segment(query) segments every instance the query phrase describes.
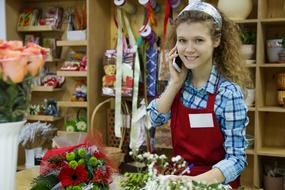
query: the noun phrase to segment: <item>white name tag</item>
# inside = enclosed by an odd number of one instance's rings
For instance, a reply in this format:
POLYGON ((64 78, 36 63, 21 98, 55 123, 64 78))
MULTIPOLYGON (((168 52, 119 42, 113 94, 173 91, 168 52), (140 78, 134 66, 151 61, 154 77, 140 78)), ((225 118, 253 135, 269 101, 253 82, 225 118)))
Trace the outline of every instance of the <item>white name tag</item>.
POLYGON ((197 114, 189 114, 189 120, 191 129, 192 128, 210 128, 214 127, 214 125, 213 118, 211 113, 201 113, 197 114))

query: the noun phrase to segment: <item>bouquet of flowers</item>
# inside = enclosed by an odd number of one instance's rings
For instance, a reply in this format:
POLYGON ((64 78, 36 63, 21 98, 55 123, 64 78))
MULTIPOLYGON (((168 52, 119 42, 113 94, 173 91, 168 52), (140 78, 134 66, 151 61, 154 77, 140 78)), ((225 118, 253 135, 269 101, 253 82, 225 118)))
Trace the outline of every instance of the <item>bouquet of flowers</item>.
POLYGON ((0 40, 0 123, 12 122, 21 121, 25 118, 29 103, 31 91, 32 78, 37 75, 40 69, 44 65, 44 61, 46 56, 46 50, 35 44, 29 42, 25 47, 21 41, 6 41, 0 40))
POLYGON ((40 175, 32 181, 32 190, 43 190, 47 189, 58 190, 103 190, 108 189, 109 185, 112 181, 112 177, 113 169, 105 154, 95 145, 90 145, 90 143, 86 143, 78 145, 49 150, 44 156, 41 162, 40 171, 40 175))
POLYGON ((232 187, 224 185, 218 183, 214 184, 208 185, 202 182, 190 181, 183 179, 174 180, 169 177, 171 175, 181 175, 189 173, 191 170, 192 164, 188 164, 181 156, 172 157, 169 161, 165 155, 160 155, 147 153, 139 154, 131 152, 130 151, 130 155, 132 155, 136 161, 142 162, 146 167, 136 173, 125 173, 121 181, 121 185, 124 189, 131 190, 193 190, 230 190, 232 187))

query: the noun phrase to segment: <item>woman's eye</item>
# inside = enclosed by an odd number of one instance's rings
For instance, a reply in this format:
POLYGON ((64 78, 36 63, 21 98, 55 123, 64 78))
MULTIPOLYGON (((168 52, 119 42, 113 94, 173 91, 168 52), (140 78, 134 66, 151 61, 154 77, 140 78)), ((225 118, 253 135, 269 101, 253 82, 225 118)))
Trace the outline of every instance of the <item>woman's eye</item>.
POLYGON ((201 43, 205 40, 202 39, 195 39, 195 43, 201 43))
POLYGON ((184 39, 179 39, 178 41, 181 43, 185 43, 187 41, 184 39))

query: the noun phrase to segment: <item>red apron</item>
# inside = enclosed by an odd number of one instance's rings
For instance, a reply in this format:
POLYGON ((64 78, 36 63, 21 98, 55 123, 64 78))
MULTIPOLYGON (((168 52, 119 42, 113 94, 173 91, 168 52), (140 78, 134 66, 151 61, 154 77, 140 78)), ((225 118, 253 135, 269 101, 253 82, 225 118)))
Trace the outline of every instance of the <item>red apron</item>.
MULTIPOLYGON (((179 155, 183 157, 187 162, 194 164, 190 174, 191 176, 195 176, 206 172, 213 168, 212 166, 225 158, 225 151, 223 146, 224 142, 224 138, 222 133, 219 127, 214 111, 214 107, 215 99, 219 84, 219 78, 216 85, 215 94, 208 93, 208 98, 207 107, 202 109, 193 109, 185 107, 181 101, 180 103, 181 89, 176 96, 173 103, 171 110, 172 115, 171 118, 171 130, 172 136, 173 150, 174 156, 179 155), (214 126, 212 127, 208 127, 192 128, 189 120, 190 114, 208 114, 208 117, 211 113, 214 126)), ((240 185, 240 176, 234 181, 230 183, 232 188, 238 188, 240 185)))

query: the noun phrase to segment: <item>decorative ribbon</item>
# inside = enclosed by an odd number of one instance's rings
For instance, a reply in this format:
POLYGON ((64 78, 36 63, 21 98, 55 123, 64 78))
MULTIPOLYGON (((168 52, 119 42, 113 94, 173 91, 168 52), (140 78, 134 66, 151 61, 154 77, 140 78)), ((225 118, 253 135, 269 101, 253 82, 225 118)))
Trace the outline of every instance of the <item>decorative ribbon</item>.
POLYGON ((170 0, 170 2, 171 8, 175 9, 176 8, 180 5, 181 1, 182 0, 170 0))
POLYGON ((118 30, 117 37, 118 35, 117 44, 117 49, 116 47, 117 52, 116 67, 116 71, 115 98, 115 128, 114 126, 115 132, 115 136, 117 137, 121 137, 122 116, 121 109, 121 96, 122 90, 121 92, 122 82, 122 72, 123 52, 123 43, 122 24, 122 14, 121 9, 117 9, 117 16, 118 30))
POLYGON ((156 96, 157 92, 156 90, 157 82, 157 67, 158 57, 158 53, 157 49, 152 46, 146 50, 146 68, 147 68, 146 72, 147 72, 146 76, 147 94, 149 96, 156 96))
POLYGON ((136 13, 136 9, 134 5, 131 4, 125 0, 114 0, 114 4, 119 7, 123 9, 123 10, 129 14, 134 14, 136 13))
MULTIPOLYGON (((127 30, 128 35, 130 44, 133 49, 134 49, 135 53, 134 75, 133 91, 132 108, 132 115, 134 115, 137 111, 138 92, 139 82, 140 69, 139 54, 138 49, 135 38, 131 29, 129 21, 126 15, 124 14, 123 13, 125 23, 127 30)), ((138 138, 138 128, 136 128, 135 123, 134 117, 132 117, 131 126, 130 143, 130 147, 131 149, 138 148, 137 146, 136 148, 136 141, 138 138)))

